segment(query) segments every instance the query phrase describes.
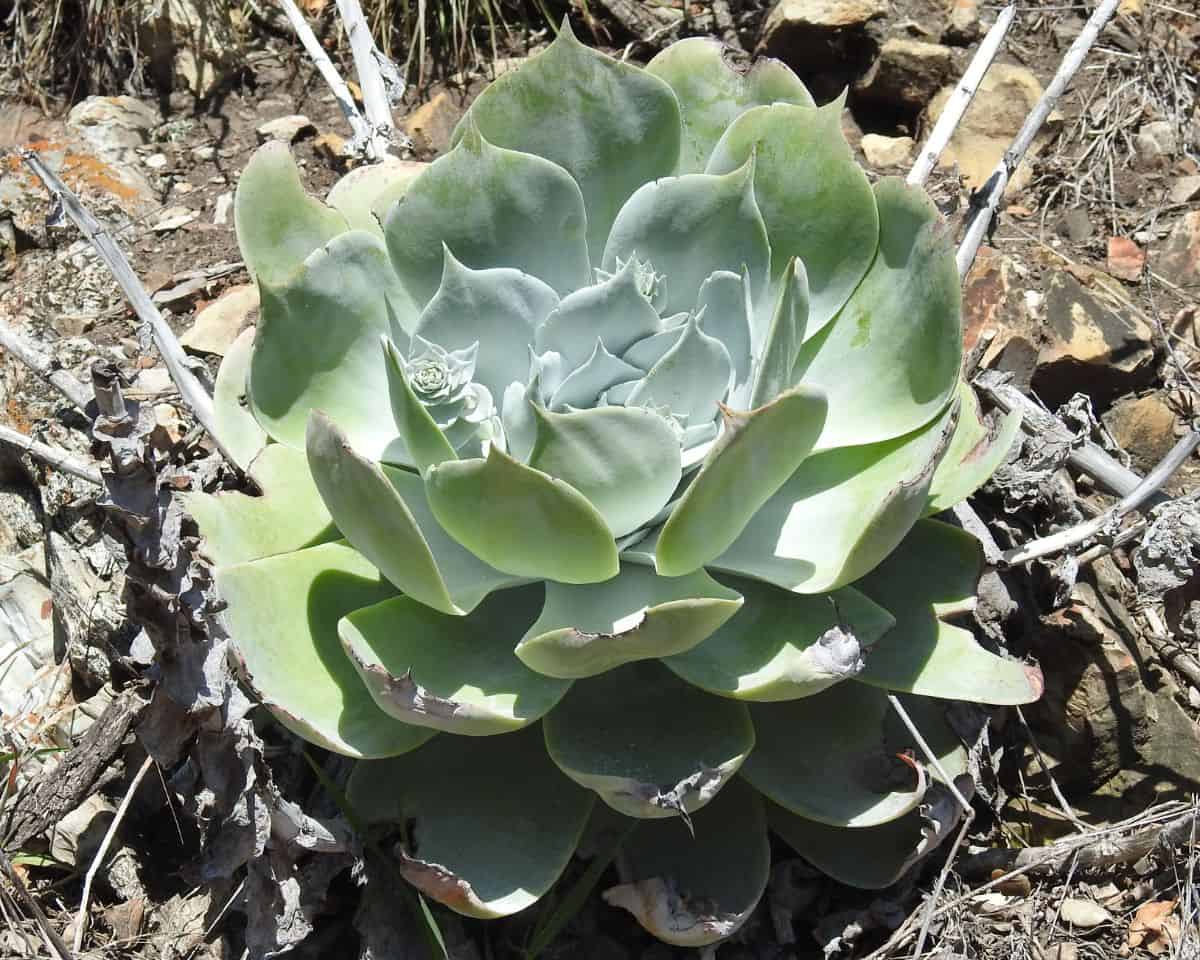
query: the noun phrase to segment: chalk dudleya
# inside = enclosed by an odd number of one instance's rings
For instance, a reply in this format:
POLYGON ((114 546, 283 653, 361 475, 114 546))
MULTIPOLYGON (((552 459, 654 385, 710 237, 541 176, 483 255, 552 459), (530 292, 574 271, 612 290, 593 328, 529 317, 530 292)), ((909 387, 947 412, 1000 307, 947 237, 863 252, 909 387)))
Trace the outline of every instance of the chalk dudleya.
POLYGON ((638 818, 619 860, 622 882, 603 894, 666 942, 699 946, 730 935, 758 904, 769 870, 768 830, 828 874, 867 888, 888 885, 939 838, 954 811, 941 776, 964 777, 968 755, 945 717, 951 701, 1024 704, 1041 692, 1037 668, 987 650, 948 618, 971 609, 981 562, 974 540, 936 515, 978 488, 1006 453, 1017 423, 986 424, 961 373, 960 295, 954 260, 939 214, 922 191, 889 177, 870 185, 840 132, 841 102, 817 108, 802 83, 775 60, 737 73, 710 40, 682 40, 639 69, 586 48, 565 28, 549 48, 493 82, 470 107, 445 155, 428 165, 392 161, 351 171, 322 202, 306 195, 286 147, 263 146, 241 175, 235 208, 239 245, 261 291, 261 321, 232 346, 219 372, 216 401, 221 432, 262 492, 190 495, 247 685, 284 726, 319 746, 358 759, 347 796, 365 822, 408 826, 398 866, 416 888, 461 913, 492 918, 524 909, 548 891, 596 817, 638 818), (901 694, 942 766, 929 765, 890 706, 888 692, 901 694))

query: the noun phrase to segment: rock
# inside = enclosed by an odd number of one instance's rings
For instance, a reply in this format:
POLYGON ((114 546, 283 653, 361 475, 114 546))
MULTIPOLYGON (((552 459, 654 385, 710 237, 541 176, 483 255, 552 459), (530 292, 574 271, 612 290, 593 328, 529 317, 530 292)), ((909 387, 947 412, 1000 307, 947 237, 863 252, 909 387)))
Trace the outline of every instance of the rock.
POLYGON ((1094 232, 1094 228, 1087 207, 1073 207, 1066 212, 1056 225, 1056 230, 1059 234, 1068 238, 1074 243, 1081 244, 1090 239, 1094 232))
POLYGON ((1119 395, 1144 384, 1153 378, 1155 354, 1152 328, 1117 292, 1102 286, 1097 278, 1090 289, 1085 289, 1071 273, 1058 270, 1050 275, 1044 305, 1045 321, 1032 388, 1050 408, 1055 408, 1077 392, 1086 393, 1101 409, 1119 395))
POLYGON ((882 45, 878 57, 868 72, 854 87, 856 99, 914 113, 922 109, 955 72, 953 51, 947 46, 902 38, 890 38, 882 45))
POLYGON ((1109 237, 1107 249, 1107 269, 1110 274, 1120 279, 1132 282, 1138 281, 1141 277, 1147 254, 1130 239, 1123 237, 1109 237))
POLYGON ((1112 915, 1102 906, 1092 901, 1079 898, 1065 898, 1061 905, 1059 915, 1061 921, 1080 929, 1089 929, 1112 921, 1112 915))
POLYGON ((180 338, 182 345, 192 352, 223 356, 236 337, 250 322, 251 315, 259 307, 259 292, 256 285, 246 284, 230 288, 216 300, 204 307, 196 316, 192 325, 180 338))
POLYGON ((875 134, 867 134, 862 137, 861 147, 869 165, 878 168, 905 166, 911 163, 916 142, 910 137, 888 137, 875 134))
POLYGON ((306 115, 295 114, 279 117, 262 123, 255 130, 260 144, 272 140, 290 144, 305 134, 315 132, 315 127, 306 115))
POLYGON ((235 26, 235 4, 228 0, 159 0, 143 20, 140 38, 153 75, 160 89, 167 90, 180 86, 198 98, 207 98, 244 63, 235 26))
MULTIPOLYGON (((984 184, 1043 92, 1042 85, 1028 68, 1009 64, 993 64, 985 76, 976 95, 942 157, 942 166, 956 165, 970 188, 975 189, 984 184)), ((1012 196, 1029 184, 1032 176, 1030 156, 1036 156, 1053 134, 1055 127, 1061 123, 1061 115, 1054 112, 1030 148, 1030 152, 1012 175, 1006 194, 1012 196)), ((954 86, 945 86, 937 93, 927 109, 930 125, 939 117, 954 90, 954 86)))
POLYGON ((134 149, 150 141, 150 133, 159 123, 159 113, 148 104, 129 96, 105 97, 92 96, 85 99, 70 110, 66 122, 68 129, 76 133, 103 159, 113 163, 135 161, 134 149))
POLYGON ((865 73, 874 59, 877 46, 864 29, 872 21, 885 15, 889 8, 888 0, 778 0, 763 22, 756 53, 779 58, 790 65, 809 86, 819 101, 833 99, 846 86, 865 73))
POLYGON ((207 145, 203 145, 192 148, 191 153, 194 158, 199 161, 204 162, 214 159, 216 152, 215 146, 207 145))
POLYGON ((1172 204, 1184 204, 1200 198, 1200 175, 1178 177, 1173 183, 1168 194, 1168 202, 1172 204))
POLYGON ((1200 283, 1200 211, 1193 211, 1188 213, 1175 225, 1155 263, 1155 271, 1169 282, 1186 290, 1194 291, 1200 283))
POLYGON ((1130 397, 1119 400, 1102 417, 1103 422, 1121 448, 1131 454, 1136 468, 1141 472, 1146 472, 1159 462, 1175 443, 1177 439, 1175 434, 1176 418, 1171 408, 1155 393, 1142 397, 1130 397))
POLYGON ((228 224, 230 214, 233 207, 234 197, 233 193, 227 191, 217 197, 214 204, 213 224, 217 226, 224 226, 228 224))
POLYGON ((1179 148, 1174 126, 1166 121, 1155 121, 1143 125, 1138 131, 1135 140, 1135 148, 1139 169, 1152 170, 1167 166, 1179 148))
POLYGON ((161 217, 149 228, 153 231, 162 233, 171 232, 180 228, 197 219, 199 213, 182 206, 171 206, 161 212, 161 217))
POLYGON ((1078 960, 1078 948, 1076 944, 1072 942, 1067 941, 1052 945, 1045 952, 1046 960, 1078 960))
POLYGON ((413 141, 415 153, 424 157, 440 154, 448 148, 453 130, 465 112, 465 107, 460 98, 455 98, 448 91, 442 90, 419 107, 402 122, 401 128, 413 141))
POLYGON ((86 870, 90 865, 103 839, 115 816, 115 806, 100 793, 92 793, 79 806, 62 817, 50 834, 49 852, 52 857, 62 863, 86 870))
POLYGON ((982 30, 977 0, 953 0, 950 13, 949 23, 943 35, 943 39, 948 43, 966 46, 971 44, 981 36, 982 30))
POLYGON ((341 164, 345 161, 347 154, 347 142, 345 138, 333 132, 326 132, 317 136, 313 142, 314 150, 328 162, 336 166, 341 164))

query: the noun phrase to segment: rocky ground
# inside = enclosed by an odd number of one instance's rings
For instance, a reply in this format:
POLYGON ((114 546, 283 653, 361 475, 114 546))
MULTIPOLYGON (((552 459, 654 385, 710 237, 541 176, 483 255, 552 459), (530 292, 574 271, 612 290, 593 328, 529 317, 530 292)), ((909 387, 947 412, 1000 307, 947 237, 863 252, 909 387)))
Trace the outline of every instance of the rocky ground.
MULTIPOLYGON (((111 276, 76 230, 47 225, 46 192, 12 153, 0 158, 0 322, 84 385, 97 358, 109 361, 138 417, 129 436, 90 432, 91 422, 12 350, 0 350, 0 425, 68 452, 87 469, 93 456, 125 451, 129 484, 101 498, 97 485, 0 444, 0 771, 0 830, 12 870, 0 884, 0 957, 55 955, 44 931, 74 942, 86 876, 94 864, 81 954, 110 957, 237 957, 287 949, 304 956, 410 957, 422 953, 415 919, 394 908, 372 860, 322 852, 321 816, 337 813, 290 736, 253 720, 224 667, 224 641, 188 617, 208 581, 189 553, 189 524, 170 503, 170 489, 218 479, 209 447, 111 276), (96 854, 117 817, 107 859, 96 854), (182 655, 170 629, 193 642, 182 655)), ((983 581, 976 629, 1041 663, 1048 687, 1039 704, 994 715, 972 833, 938 899, 926 946, 947 957, 1197 956, 1193 798, 1200 792, 1200 579, 1200 514, 1193 512, 1200 464, 1193 455, 1166 483, 1154 509, 1107 526, 1101 538, 983 581), (1049 860, 1038 851, 1064 837, 1067 851, 1049 860)), ((975 506, 1001 550, 1102 514, 1116 499, 1069 458, 1090 443, 1144 477, 1194 425, 1200 325, 1200 14, 1186 1, 1125 0, 1008 187, 998 221, 965 283, 966 342, 980 376, 1015 387, 1059 415, 1059 425, 1031 430, 975 506)), ((204 21, 205 55, 168 22, 132 90, 114 86, 45 114, 24 95, 0 101, 0 145, 30 145, 103 220, 198 365, 211 371, 258 307, 236 247, 230 201, 247 155, 267 138, 291 142, 315 193, 342 174, 343 118, 279 18, 258 12, 254 21, 204 21)), ((572 12, 594 42, 642 60, 676 36, 703 32, 791 63, 823 102, 847 92, 843 129, 871 175, 904 172, 1000 5, 959 0, 803 0, 691 3, 600 0, 572 12)), ((872 896, 837 887, 797 861, 781 861, 762 909, 721 957, 910 956, 945 850, 902 884, 872 896)), ((940 207, 956 223, 1003 154, 1090 11, 1051 0, 1021 5, 1008 41, 929 184, 940 207)), ((497 60, 425 64, 398 111, 415 160, 432 159, 484 81, 548 40, 546 24, 535 16, 506 34, 497 60)), ((548 952, 616 960, 664 960, 674 954, 593 897, 548 952)), ((519 954, 539 918, 525 917, 484 928, 438 914, 455 957, 519 954)))

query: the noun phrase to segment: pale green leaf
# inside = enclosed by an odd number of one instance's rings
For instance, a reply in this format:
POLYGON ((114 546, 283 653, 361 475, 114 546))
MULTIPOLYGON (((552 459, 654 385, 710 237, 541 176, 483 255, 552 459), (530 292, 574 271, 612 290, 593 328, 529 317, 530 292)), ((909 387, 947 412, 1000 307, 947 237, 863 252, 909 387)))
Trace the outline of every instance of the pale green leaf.
POLYGON ((344 216, 350 228, 371 232, 383 241, 382 218, 377 212, 381 207, 386 210, 402 196, 409 185, 429 166, 421 162, 400 159, 387 153, 380 161, 357 166, 339 179, 326 198, 327 204, 344 216))
POLYGON ((511 585, 516 579, 491 568, 446 535, 430 515, 420 477, 398 470, 388 470, 355 452, 336 425, 320 413, 313 413, 308 434, 308 463, 324 503, 344 536, 399 589, 442 613, 454 615, 470 610, 489 592, 511 585))
POLYGON ((854 159, 840 126, 842 100, 818 108, 784 103, 752 108, 735 119, 714 149, 706 167, 707 173, 725 173, 740 167, 752 153, 756 155, 755 195, 768 232, 772 256, 772 275, 780 276, 793 256, 801 259, 807 271, 812 298, 807 333, 810 337, 833 318, 861 280, 874 257, 878 238, 878 215, 868 180, 854 159))
POLYGON ((250 274, 264 283, 278 284, 287 280, 313 252, 349 228, 344 216, 306 193, 287 145, 271 141, 255 151, 242 171, 235 196, 234 220, 239 247, 250 274))
POLYGON ((660 533, 655 556, 659 572, 666 576, 679 576, 717 557, 734 543, 754 514, 793 475, 819 436, 826 414, 825 398, 819 392, 797 387, 777 397, 767 405, 745 413, 722 409, 724 430, 709 453, 702 468, 675 507, 660 533))
POLYGON ((643 659, 576 682, 558 706, 542 722, 548 754, 567 776, 594 791, 614 810, 637 818, 665 818, 693 812, 708 803, 737 771, 754 745, 754 733, 746 705, 713 697, 686 684, 655 661, 643 659))
POLYGON ((636 343, 660 331, 660 322, 657 310, 639 289, 635 262, 631 261, 609 278, 576 291, 565 298, 538 329, 536 335, 537 352, 554 351, 561 356, 566 370, 573 370, 584 364, 594 351, 598 339, 610 353, 619 356, 636 343))
POLYGON ((695 316, 689 318, 680 338, 632 389, 625 401, 628 406, 666 406, 676 417, 685 418, 689 427, 710 423, 717 416, 719 403, 727 396, 732 377, 732 362, 724 344, 701 330, 695 316))
POLYGON ((724 344, 733 363, 735 392, 749 382, 752 358, 751 335, 753 312, 749 276, 725 271, 717 271, 705 279, 699 290, 695 311, 701 318, 701 329, 724 344))
POLYGON ((1009 454, 1021 426, 1020 410, 1009 411, 992 429, 982 420, 978 399, 973 388, 964 381, 960 381, 957 392, 960 403, 960 413, 946 453, 934 473, 925 514, 931 515, 951 508, 968 497, 987 481, 1009 454))
POLYGON ((381 757, 406 753, 427 740, 433 731, 396 721, 377 708, 342 649, 337 634, 337 623, 345 614, 394 595, 395 591, 361 555, 343 543, 329 543, 296 552, 215 569, 218 594, 227 605, 221 616, 237 652, 244 681, 284 726, 303 738, 335 752, 354 757, 381 757))
POLYGON ((607 903, 628 910, 649 933, 666 942, 681 947, 701 947, 723 940, 737 931, 755 909, 766 887, 771 862, 763 804, 756 792, 736 777, 705 807, 692 817, 693 831, 674 821, 643 823, 624 852, 626 882, 602 892, 607 903))
POLYGON ((669 501, 682 475, 679 441, 674 429, 660 414, 644 408, 609 406, 558 414, 536 407, 537 436, 528 461, 530 467, 567 483, 585 497, 599 513, 614 536, 619 537, 631 532, 654 517, 669 501))
POLYGON ((384 232, 394 268, 418 304, 426 304, 436 291, 443 275, 443 246, 449 248, 460 261, 476 270, 498 267, 512 268, 539 278, 563 295, 590 281, 585 233, 587 223, 580 189, 566 170, 542 157, 494 146, 471 129, 450 152, 433 162, 393 204, 384 221, 384 232))
POLYGON ((624 564, 618 576, 601 584, 573 585, 547 583, 544 609, 516 648, 516 655, 533 669, 550 676, 574 678, 594 675, 631 661, 680 653, 705 639, 737 612, 742 602, 738 593, 719 584, 702 571, 678 578, 660 577, 644 565, 624 564))
POLYGON ((386 415, 387 374, 380 356, 380 337, 391 333, 396 307, 406 300, 379 240, 362 230, 343 233, 309 257, 288 282, 275 286, 261 281, 261 317, 254 342, 248 384, 249 399, 257 420, 278 441, 302 450, 310 410, 321 409, 341 425, 358 451, 375 459, 397 435, 390 416, 386 415))
POLYGON ((531 671, 513 653, 514 644, 535 618, 544 592, 536 585, 493 592, 468 616, 447 616, 407 595, 351 612, 338 624, 342 643, 379 708, 405 722, 461 735, 484 736, 511 732, 536 721, 557 704, 571 683, 531 671))
POLYGON ((387 337, 382 342, 393 421, 399 436, 399 442, 391 444, 384 455, 393 462, 399 462, 400 446, 403 446, 404 460, 410 460, 417 469, 423 471, 436 464, 456 457, 455 451, 414 392, 406 374, 404 364, 394 343, 387 337))
POLYGON ((639 185, 674 172, 679 154, 681 131, 679 105, 667 84, 636 66, 619 62, 578 42, 566 22, 550 46, 517 69, 504 74, 482 92, 455 133, 455 143, 463 140, 472 122, 493 143, 543 156, 567 170, 580 186, 586 208, 588 245, 593 261, 599 263, 609 231, 620 208, 639 185))
POLYGON ((941 617, 972 609, 983 560, 978 542, 966 531, 932 520, 920 520, 888 559, 854 585, 896 616, 897 625, 868 656, 865 671, 857 678, 867 684, 929 696, 993 704, 1025 704, 1039 699, 1044 685, 1038 667, 1014 658, 1000 656, 981 647, 969 630, 944 622, 941 617))
MULTIPOLYGON (((833 324, 804 344, 793 373, 794 381, 820 386, 829 394, 830 414, 818 450, 871 443, 904 435, 930 422, 952 397, 958 380, 962 354, 961 295, 951 236, 936 207, 924 192, 894 177, 878 181, 874 190, 879 213, 879 251, 871 268, 833 324)), ((846 223, 844 212, 836 223, 846 223)))
POLYGON ((459 262, 449 248, 446 253, 440 286, 421 314, 415 332, 423 338, 449 351, 466 349, 478 343, 475 381, 484 385, 498 401, 511 382, 526 382, 529 372, 529 348, 534 342, 534 331, 560 302, 552 288, 535 277, 514 269, 500 268, 473 270, 459 262))
POLYGON ((744 595, 741 611, 699 645, 663 660, 669 668, 691 684, 718 695, 747 701, 772 702, 810 696, 856 674, 865 652, 896 623, 890 613, 853 588, 844 588, 831 595, 809 596, 792 593, 761 582, 728 578, 727 582, 744 595))
POLYGON ((428 469, 425 479, 427 497, 432 512, 446 532, 485 563, 512 575, 570 583, 600 582, 616 575, 619 567, 614 539, 599 512, 572 486, 512 459, 492 445, 486 458, 448 461, 428 469))
POLYGON ((185 508, 197 522, 203 539, 201 550, 215 565, 226 566, 297 550, 341 538, 310 474, 303 452, 279 444, 269 444, 251 463, 249 471, 262 490, 261 495, 253 496, 233 491, 212 494, 189 492, 182 495, 185 508))
POLYGON ((759 57, 746 73, 733 69, 725 59, 725 48, 719 41, 705 37, 691 37, 673 43, 656 55, 646 66, 646 71, 660 77, 670 85, 679 100, 683 123, 683 139, 678 173, 702 172, 713 149, 733 120, 751 107, 786 102, 810 107, 815 104, 805 86, 787 66, 777 60, 759 57))
POLYGON ((755 295, 763 289, 768 279, 771 253, 763 220, 755 201, 753 184, 754 164, 753 156, 736 170, 725 175, 692 174, 646 182, 630 197, 617 216, 604 249, 603 266, 607 271, 636 256, 664 278, 665 300, 659 309, 668 314, 691 309, 703 281, 718 269, 738 273, 747 269, 755 295))
POLYGON ((242 467, 249 464, 267 443, 267 434, 257 422, 250 411, 246 394, 246 385, 255 334, 254 327, 241 332, 228 349, 218 369, 213 391, 214 422, 217 433, 223 445, 242 467))
POLYGON ((640 378, 644 370, 613 355, 605 347, 601 339, 597 338, 594 350, 588 360, 565 377, 555 389, 547 405, 548 409, 560 412, 569 407, 584 409, 596 406, 601 395, 613 386, 640 378))
POLYGON ((749 398, 749 406, 754 407, 762 406, 777 396, 792 383, 792 370, 804 338, 810 310, 810 297, 807 274, 803 263, 793 258, 787 265, 776 287, 777 297, 770 321, 759 340, 755 326, 751 328, 755 364, 749 398))
POLYGON ((891 821, 914 809, 924 796, 928 778, 901 762, 885 748, 885 720, 890 710, 886 692, 847 680, 815 695, 785 702, 752 704, 750 708, 757 736, 756 748, 742 768, 742 776, 769 799, 800 816, 837 826, 868 827, 891 821))
POLYGON ((773 497, 755 514, 733 545, 710 564, 713 568, 766 581, 801 593, 822 593, 857 580, 890 554, 922 514, 934 469, 947 441, 954 410, 948 410, 940 420, 906 437, 877 444, 811 454, 773 497))
POLYGON ((548 892, 568 863, 586 825, 594 797, 562 776, 547 757, 538 730, 532 729, 485 740, 441 735, 417 752, 389 761, 357 764, 347 787, 350 800, 365 821, 383 824, 409 824, 410 830, 398 869, 422 893, 460 913, 480 918, 495 918, 522 911, 548 892))

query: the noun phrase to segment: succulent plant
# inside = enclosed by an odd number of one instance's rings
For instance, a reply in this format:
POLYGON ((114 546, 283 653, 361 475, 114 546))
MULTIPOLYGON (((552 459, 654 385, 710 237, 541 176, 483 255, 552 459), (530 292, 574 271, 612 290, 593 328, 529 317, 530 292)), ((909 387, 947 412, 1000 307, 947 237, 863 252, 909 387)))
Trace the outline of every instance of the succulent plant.
POLYGON ((358 758, 348 797, 367 822, 407 826, 399 869, 419 890, 462 913, 491 918, 522 910, 549 890, 599 811, 641 820, 620 856, 624 882, 604 894, 664 941, 696 946, 730 935, 758 903, 769 872, 768 828, 827 873, 866 887, 887 885, 936 840, 942 777, 966 774, 966 753, 945 717, 949 700, 1022 704, 1041 692, 1036 667, 987 650, 946 618, 971 609, 981 561, 973 538, 933 516, 976 490, 1007 452, 1017 422, 987 425, 961 373, 960 295, 952 250, 938 212, 922 191, 891 178, 870 185, 840 132, 841 102, 818 107, 789 68, 767 60, 740 74, 710 40, 682 40, 640 69, 586 48, 565 28, 546 50, 490 84, 457 127, 451 150, 428 166, 395 161, 351 171, 322 202, 306 195, 286 147, 263 146, 242 174, 235 207, 239 244, 261 290, 261 321, 227 353, 216 384, 220 426, 262 492, 190 495, 248 685, 286 728, 327 749, 358 758), (928 771, 887 694, 902 694, 941 764, 928 771))

